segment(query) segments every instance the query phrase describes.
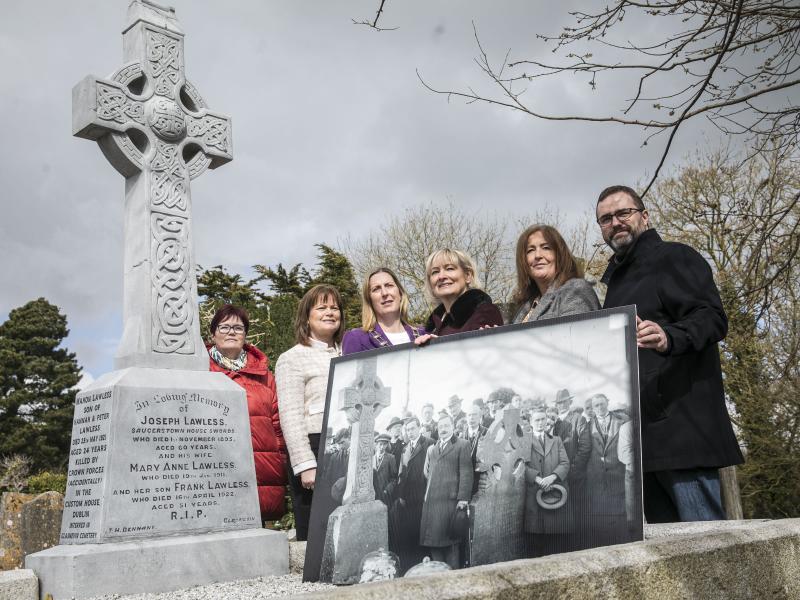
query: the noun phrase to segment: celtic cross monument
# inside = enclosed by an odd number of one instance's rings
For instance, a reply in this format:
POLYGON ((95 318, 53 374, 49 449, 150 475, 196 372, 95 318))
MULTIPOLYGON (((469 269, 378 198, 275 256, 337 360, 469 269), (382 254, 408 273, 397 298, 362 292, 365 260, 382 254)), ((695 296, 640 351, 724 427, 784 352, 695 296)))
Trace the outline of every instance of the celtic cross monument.
POLYGON ((191 228, 190 181, 203 173, 208 167, 215 168, 231 160, 231 122, 227 117, 209 110, 197 90, 185 79, 183 37, 173 10, 144 1, 131 3, 128 25, 123 34, 125 64, 106 80, 89 75, 73 89, 73 135, 96 141, 109 161, 125 178, 124 332, 115 362, 116 369, 130 366, 208 370, 208 357, 200 333, 191 228))
POLYGON ((190 180, 231 160, 231 119, 210 110, 184 74, 183 34, 173 10, 145 0, 132 0, 123 37, 125 64, 108 78, 86 77, 73 88, 73 131, 75 136, 96 140, 106 158, 125 177, 124 262, 124 328, 113 371, 100 377, 76 396, 60 545, 26 557, 26 567, 37 572, 42 597, 73 598, 162 591, 213 582, 287 573, 288 547, 285 534, 262 529, 246 398, 243 389, 222 373, 209 371, 209 358, 200 333, 191 224, 190 180))
POLYGON ((388 513, 386 505, 375 497, 372 462, 374 450, 375 418, 384 408, 390 405, 391 389, 384 386, 377 374, 377 357, 358 361, 356 377, 351 386, 340 391, 338 408, 345 412, 351 425, 350 450, 346 483, 342 506, 335 509, 328 518, 328 522, 319 577, 321 581, 339 584, 350 584, 359 582, 361 560, 369 553, 388 546, 388 513))

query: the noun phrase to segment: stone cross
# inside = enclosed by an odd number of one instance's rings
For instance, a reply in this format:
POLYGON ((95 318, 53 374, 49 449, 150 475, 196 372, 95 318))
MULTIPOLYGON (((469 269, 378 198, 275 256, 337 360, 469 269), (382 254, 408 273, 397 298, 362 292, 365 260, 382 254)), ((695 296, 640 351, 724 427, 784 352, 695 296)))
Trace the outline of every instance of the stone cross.
POLYGON ((521 421, 519 409, 507 406, 499 417, 490 426, 486 434, 478 443, 476 469, 485 472, 486 485, 472 497, 473 515, 473 543, 471 547, 471 566, 518 559, 525 557, 524 515, 526 490, 524 464, 530 460, 532 436, 521 421))
POLYGON ((184 75, 183 36, 173 10, 146 0, 133 0, 129 6, 127 25, 123 33, 124 65, 107 79, 88 76, 73 88, 73 135, 97 141, 106 158, 125 177, 124 332, 114 363, 117 369, 135 366, 208 371, 208 358, 200 332, 191 225, 190 180, 231 160, 231 119, 208 110, 201 96, 184 75))
POLYGON ((345 411, 351 426, 350 454, 348 464, 347 482, 342 504, 348 504, 375 501, 372 460, 374 451, 374 431, 375 419, 382 409, 390 405, 391 388, 386 388, 377 376, 377 357, 359 361, 355 380, 351 386, 340 392, 338 408, 345 411))
POLYGON ((494 486, 497 475, 510 477, 513 471, 523 462, 529 462, 533 435, 523 427, 520 410, 507 405, 503 411, 501 420, 497 420, 491 424, 485 436, 479 441, 476 456, 478 463, 476 467, 477 471, 486 471, 489 475, 489 484, 494 486))

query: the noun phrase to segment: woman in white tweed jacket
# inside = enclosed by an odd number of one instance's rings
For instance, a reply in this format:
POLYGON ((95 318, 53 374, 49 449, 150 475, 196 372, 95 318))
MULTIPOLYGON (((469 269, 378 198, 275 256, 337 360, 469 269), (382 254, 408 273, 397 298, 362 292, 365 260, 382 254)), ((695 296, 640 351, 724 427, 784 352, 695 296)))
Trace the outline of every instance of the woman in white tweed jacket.
POLYGON ((296 345, 279 356, 275 369, 280 421, 291 464, 290 479, 293 501, 297 539, 302 541, 307 539, 309 518, 317 465, 316 460, 323 420, 330 360, 340 354, 340 343, 344 330, 341 295, 334 286, 322 284, 311 288, 299 302, 294 325, 296 345))
POLYGON ((594 311, 600 308, 599 300, 593 288, 581 275, 577 264, 564 239, 556 229, 550 226, 538 224, 529 227, 521 233, 518 239, 516 253, 517 287, 513 298, 516 309, 512 322, 517 323, 526 322, 594 311))

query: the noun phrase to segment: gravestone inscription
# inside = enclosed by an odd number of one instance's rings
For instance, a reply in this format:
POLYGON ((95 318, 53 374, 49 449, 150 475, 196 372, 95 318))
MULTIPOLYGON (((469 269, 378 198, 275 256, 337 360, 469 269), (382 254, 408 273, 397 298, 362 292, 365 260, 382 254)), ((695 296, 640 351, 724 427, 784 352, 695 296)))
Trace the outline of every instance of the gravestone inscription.
POLYGON ((249 450, 249 426, 246 414, 237 409, 239 397, 222 398, 208 389, 131 388, 129 383, 124 389, 127 393, 113 394, 113 388, 78 394, 61 543, 89 543, 200 531, 236 529, 261 525, 253 500, 253 457, 249 450), (108 452, 113 413, 114 453, 108 452))

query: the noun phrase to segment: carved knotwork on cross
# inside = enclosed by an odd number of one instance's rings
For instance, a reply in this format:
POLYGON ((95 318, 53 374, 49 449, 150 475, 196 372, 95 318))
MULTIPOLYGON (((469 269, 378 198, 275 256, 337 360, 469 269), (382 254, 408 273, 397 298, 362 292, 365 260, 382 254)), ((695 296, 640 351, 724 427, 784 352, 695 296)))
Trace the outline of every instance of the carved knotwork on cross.
POLYGON ((377 376, 377 357, 358 362, 356 378, 350 387, 341 390, 339 399, 338 408, 344 410, 351 425, 350 455, 348 465, 347 481, 342 504, 367 502, 375 500, 372 461, 374 450, 374 433, 375 419, 382 409, 390 405, 391 388, 386 388, 377 376))
POLYGON ((479 441, 476 454, 477 461, 476 470, 483 472, 488 472, 490 485, 504 476, 510 476, 521 464, 529 461, 532 441, 532 434, 523 427, 520 410, 509 406, 502 411, 502 419, 496 419, 490 426, 484 437, 479 441))
POLYGON ((172 8, 166 8, 145 0, 134 0, 129 7, 127 28, 123 31, 125 65, 106 79, 88 76, 73 88, 73 135, 97 141, 110 163, 126 178, 124 333, 115 361, 116 368, 135 366, 208 370, 208 358, 200 335, 191 226, 190 180, 231 160, 231 119, 209 110, 196 89, 186 80, 184 70, 183 35, 172 8))

